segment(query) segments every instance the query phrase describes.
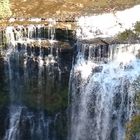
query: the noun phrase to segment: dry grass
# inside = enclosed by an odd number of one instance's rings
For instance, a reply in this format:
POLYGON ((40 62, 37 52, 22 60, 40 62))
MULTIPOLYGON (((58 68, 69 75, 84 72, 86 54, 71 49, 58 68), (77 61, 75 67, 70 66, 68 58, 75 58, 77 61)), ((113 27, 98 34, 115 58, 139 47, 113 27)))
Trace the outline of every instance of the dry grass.
POLYGON ((92 14, 96 12, 100 12, 104 11, 108 12, 111 10, 116 10, 126 8, 136 4, 140 4, 140 0, 11 0, 11 8, 13 15, 13 16, 18 17, 53 17, 51 16, 57 17, 61 17, 70 18, 74 17, 78 15, 85 14, 85 15, 90 13, 92 14))
MULTIPOLYGON (((119 10, 130 7, 137 4, 140 4, 140 0, 0 0, 0 2, 2 1, 10 1, 10 8, 12 12, 12 15, 10 12, 10 14, 6 14, 6 12, 3 12, 8 10, 0 8, 5 15, 8 15, 7 17, 9 18, 9 15, 12 17, 25 18, 35 17, 42 18, 51 18, 53 17, 63 21, 76 19, 75 18, 75 17, 83 15, 89 15, 97 13, 114 11, 117 10, 119 10)), ((10 23, 6 20, 0 20, 0 26, 6 26, 12 23, 10 23)), ((28 24, 27 22, 23 23, 24 22, 15 22, 14 25, 21 24, 28 24)), ((4 8, 4 6, 0 3, 0 7, 2 7, 4 8)))

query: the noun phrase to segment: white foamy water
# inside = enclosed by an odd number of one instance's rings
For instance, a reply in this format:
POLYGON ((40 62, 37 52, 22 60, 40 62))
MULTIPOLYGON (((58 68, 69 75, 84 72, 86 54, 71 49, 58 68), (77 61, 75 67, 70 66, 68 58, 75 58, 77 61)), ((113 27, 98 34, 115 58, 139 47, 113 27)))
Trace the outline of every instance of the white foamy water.
POLYGON ((18 107, 18 108, 14 106, 11 106, 11 110, 10 115, 11 119, 10 117, 10 122, 9 126, 10 126, 6 133, 6 135, 4 139, 5 140, 12 140, 19 139, 19 135, 18 137, 19 133, 19 128, 18 128, 20 123, 20 119, 22 110, 22 107, 18 107))
POLYGON ((94 61, 94 60, 85 59, 84 52, 79 52, 76 60, 76 63, 73 68, 71 78, 72 83, 71 84, 72 103, 71 129, 71 135, 70 140, 113 140, 111 139, 120 140, 125 140, 125 126, 127 121, 130 120, 135 110, 133 101, 135 93, 133 86, 133 84, 137 79, 140 75, 140 61, 138 57, 140 46, 139 44, 132 45, 128 44, 120 44, 116 45, 109 45, 110 55, 107 63, 94 61))
POLYGON ((55 21, 50 19, 49 22, 49 29, 43 25, 15 26, 10 26, 6 28, 6 32, 7 48, 2 50, 5 62, 5 74, 8 82, 9 88, 9 101, 10 99, 9 108, 9 114, 8 118, 9 122, 5 131, 4 140, 16 140, 25 139, 21 137, 27 134, 23 134, 25 133, 27 132, 30 139, 35 140, 33 139, 47 140, 51 139, 55 140, 57 136, 56 136, 55 132, 51 133, 50 128, 51 123, 53 123, 53 119, 49 118, 44 111, 42 105, 44 105, 44 95, 52 90, 49 90, 51 82, 46 82, 46 78, 48 81, 51 76, 52 81, 56 80, 55 73, 61 81, 61 70, 59 64, 58 66, 59 60, 59 53, 54 43, 55 42, 55 26, 54 28, 55 21), (37 110, 34 112, 28 109, 23 100, 23 96, 27 93, 29 88, 30 92, 33 87, 30 83, 33 77, 36 77, 37 85, 37 89, 36 93, 38 94, 35 100, 37 100, 37 110), (49 39, 50 43, 48 46, 42 46, 42 41, 46 40, 49 39), (27 124, 29 128, 25 128, 25 132, 24 133, 23 129, 27 124), (37 44, 31 44, 35 42, 37 44))
POLYGON ((131 8, 127 9, 123 11, 119 11, 112 13, 106 13, 98 15, 90 16, 80 17, 78 20, 79 30, 77 30, 77 36, 82 39, 88 39, 96 37, 111 37, 115 35, 120 32, 124 31, 126 29, 133 29, 134 24, 138 21, 140 21, 140 15, 139 17, 140 9, 140 5, 138 5, 131 8))
MULTIPOLYGON (((71 126, 69 136, 69 140, 125 140, 125 127, 128 121, 131 120, 132 116, 136 113, 136 109, 134 103, 134 98, 136 94, 134 84, 136 80, 140 77, 140 61, 139 56, 140 48, 140 44, 117 44, 107 45, 93 44, 89 44, 83 41, 81 43, 78 41, 77 44, 78 52, 71 74, 70 84, 71 98, 71 126)), ((118 11, 114 13, 108 13, 97 15, 84 17, 80 17, 78 20, 77 38, 80 40, 89 39, 100 37, 112 37, 123 31, 127 29, 133 29, 135 23, 140 20, 140 4, 132 8, 122 11, 118 11)))
MULTIPOLYGON (((27 26, 23 26, 21 25, 14 27, 16 26, 10 26, 6 27, 6 35, 7 43, 10 45, 16 46, 18 43, 27 45, 28 44, 33 44, 34 42, 38 43, 39 46, 41 43, 41 41, 46 40, 46 37, 50 43, 51 44, 53 45, 54 42, 58 42, 55 39, 55 29, 56 21, 53 19, 49 19, 47 20, 49 24, 48 23, 48 27, 44 26, 46 25, 41 24, 35 25, 31 24, 27 26)), ((29 20, 33 21, 40 22, 41 19, 35 18, 33 18, 29 20)), ((10 22, 14 22, 14 18, 12 18, 11 17, 10 22)))

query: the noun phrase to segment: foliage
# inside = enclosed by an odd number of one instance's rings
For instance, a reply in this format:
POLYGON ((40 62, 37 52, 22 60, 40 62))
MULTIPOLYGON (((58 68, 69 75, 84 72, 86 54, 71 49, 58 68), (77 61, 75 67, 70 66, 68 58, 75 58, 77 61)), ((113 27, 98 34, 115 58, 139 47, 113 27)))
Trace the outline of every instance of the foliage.
MULTIPOLYGON (((67 108, 68 102, 68 87, 63 87, 63 88, 58 86, 58 87, 53 88, 47 87, 47 94, 44 89, 41 94, 38 90, 38 87, 33 86, 35 87, 33 88, 29 88, 29 91, 26 91, 26 89, 23 90, 25 90, 24 97, 23 96, 25 104, 30 107, 35 109, 39 107, 43 109, 44 110, 46 110, 51 116, 51 114, 55 114, 57 112, 63 111, 67 108), (38 105, 38 95, 39 97, 40 95, 41 99, 39 99, 41 101, 38 105)), ((53 83, 49 83, 51 87, 51 85, 53 83)))
MULTIPOLYGON (((131 140, 140 138, 140 114, 136 114, 138 115, 134 115, 131 120, 131 121, 128 122, 126 128, 126 140, 131 140)), ((133 86, 135 92, 136 92, 134 100, 134 104, 136 109, 139 110, 140 110, 140 77, 139 77, 134 81, 133 86)))
POLYGON ((135 105, 138 110, 140 109, 140 93, 136 95, 135 100, 135 105))
POLYGON ((117 39, 120 41, 126 41, 134 39, 137 39, 140 35, 140 21, 137 21, 134 26, 134 29, 133 30, 129 29, 127 29, 123 32, 121 32, 117 35, 117 39))
POLYGON ((0 18, 5 18, 11 16, 12 13, 11 12, 10 7, 9 0, 0 0, 0 18))
POLYGON ((134 29, 136 33, 136 34, 140 35, 140 21, 137 21, 134 27, 134 29))
POLYGON ((118 34, 117 37, 119 41, 125 41, 138 38, 138 37, 132 30, 128 29, 125 30, 125 31, 118 34))
POLYGON ((49 97, 49 98, 46 99, 45 107, 50 113, 54 113, 58 111, 60 111, 66 109, 66 108, 68 104, 67 99, 68 101, 68 88, 67 87, 63 89, 60 89, 60 92, 59 90, 57 94, 57 92, 49 97))
POLYGON ((133 88, 135 92, 134 103, 137 110, 140 110, 140 75, 133 83, 133 88))
POLYGON ((140 136, 140 115, 137 115, 133 117, 131 121, 127 124, 126 140, 131 140, 135 139, 135 138, 140 136))

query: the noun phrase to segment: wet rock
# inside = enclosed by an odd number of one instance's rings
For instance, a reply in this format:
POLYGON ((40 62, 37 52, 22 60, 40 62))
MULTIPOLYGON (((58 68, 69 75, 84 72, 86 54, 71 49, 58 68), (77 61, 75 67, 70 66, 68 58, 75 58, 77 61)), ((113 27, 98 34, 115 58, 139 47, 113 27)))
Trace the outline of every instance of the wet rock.
POLYGON ((104 66, 99 66, 95 67, 92 71, 94 73, 98 73, 102 71, 103 67, 104 66))

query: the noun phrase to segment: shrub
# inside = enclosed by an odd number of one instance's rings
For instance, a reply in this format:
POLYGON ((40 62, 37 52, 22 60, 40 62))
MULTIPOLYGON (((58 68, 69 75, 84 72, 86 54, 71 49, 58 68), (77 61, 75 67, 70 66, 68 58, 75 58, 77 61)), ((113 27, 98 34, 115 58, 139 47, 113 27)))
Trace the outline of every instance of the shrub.
POLYGON ((138 37, 132 30, 128 29, 126 30, 125 31, 118 34, 117 36, 118 40, 123 41, 132 40, 133 39, 137 39, 138 37))
POLYGON ((126 138, 126 140, 132 140, 137 138, 140 137, 140 115, 137 115, 133 117, 131 121, 127 124, 126 138))
POLYGON ((136 24, 134 25, 134 29, 136 33, 136 34, 140 35, 140 21, 136 22, 136 24))
POLYGON ((11 12, 10 7, 9 0, 0 0, 0 18, 5 18, 11 16, 12 13, 11 12))

